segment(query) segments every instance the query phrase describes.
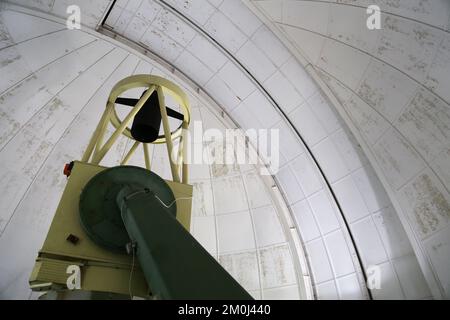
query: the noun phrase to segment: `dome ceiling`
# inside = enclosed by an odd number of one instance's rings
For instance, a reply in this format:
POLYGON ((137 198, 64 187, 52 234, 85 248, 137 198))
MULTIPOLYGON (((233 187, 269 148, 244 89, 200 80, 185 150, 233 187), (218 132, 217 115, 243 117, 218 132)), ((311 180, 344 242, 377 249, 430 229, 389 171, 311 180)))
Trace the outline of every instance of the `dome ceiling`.
MULTIPOLYGON (((64 23, 66 1, 16 1, 10 1, 28 8, 5 4, 4 9, 28 13, 21 20, 24 27, 13 31, 7 25, 17 23, 6 10, 2 14, 1 60, 14 60, 2 69, 8 76, 0 80, 2 98, 10 97, 10 104, 2 102, 2 121, 7 125, 2 142, 25 133, 37 105, 50 100, 59 105, 79 90, 73 77, 78 71, 105 95, 116 71, 129 66, 131 57, 142 59, 133 49, 149 57, 125 74, 149 72, 170 77, 185 85, 198 105, 194 114, 210 127, 277 128, 280 133, 280 169, 271 172, 282 194, 290 216, 285 219, 275 200, 255 206, 248 186, 262 178, 247 168, 193 168, 200 175, 192 180, 200 196, 195 204, 199 216, 193 230, 222 263, 235 271, 235 276, 251 283, 254 295, 263 298, 282 291, 289 298, 306 297, 304 277, 296 276, 294 281, 289 271, 283 279, 264 279, 263 274, 277 272, 264 261, 263 249, 297 239, 302 246, 276 253, 299 272, 310 276, 315 297, 320 299, 421 298, 446 296, 447 273, 439 262, 448 252, 446 217, 449 201, 446 172, 450 172, 443 143, 446 133, 448 105, 445 101, 445 77, 434 72, 436 63, 446 66, 445 39, 447 32, 445 21, 446 2, 440 2, 438 12, 425 1, 401 3, 397 9, 379 0, 387 14, 382 22, 386 30, 369 34, 365 29, 357 33, 355 25, 364 21, 365 2, 328 3, 317 1, 213 1, 137 0, 111 1, 81 1, 83 30, 50 50, 26 50, 56 40, 66 31, 63 26, 43 20, 38 23, 29 14, 64 23), (219 244, 233 242, 217 226, 233 225, 234 215, 243 213, 251 222, 231 255, 219 244), (25 116, 11 111, 23 84, 37 91, 37 80, 50 88, 23 98, 25 116), (425 206, 439 220, 439 226, 422 235, 415 222, 427 225, 418 209, 425 206), (379 266, 383 275, 382 290, 368 290, 365 282, 370 266, 379 266), (220 198, 218 190, 245 195, 242 208, 219 209, 228 201, 220 198), (438 79, 432 84, 411 64, 431 50, 436 58, 426 66, 428 78, 438 79), (419 150, 428 136, 415 130, 413 124, 430 127, 429 135, 438 138, 429 148, 431 159, 419 150), (283 231, 283 241, 275 235, 280 231, 267 229, 266 222, 275 219, 295 232, 283 231), (54 83, 55 69, 46 65, 71 65, 61 83, 54 83), (439 120, 418 107, 427 104, 443 117, 439 120), (67 50, 81 57, 70 63, 62 50, 67 50), (84 63, 98 60, 95 65, 113 62, 110 67, 90 67, 84 63), (269 242, 258 242, 258 232, 264 232, 269 242), (402 19, 416 24, 427 30, 411 28, 402 19), (430 120, 437 121, 439 132, 431 130, 430 120), (439 244, 442 252, 436 253, 427 249, 439 244), (392 31, 399 28, 405 39, 401 39, 392 31), (308 260, 301 269, 303 249, 308 260), (410 61, 398 54, 410 52, 410 61), (252 239, 252 248, 240 247, 252 239), (256 217, 266 217, 259 226, 256 217), (68 96, 59 98, 62 88, 68 96), (385 43, 379 55, 374 52, 385 43), (45 34, 39 42, 31 40, 45 34), (282 252, 297 252, 291 257, 282 252), (409 102, 412 108, 400 108, 409 102)), ((86 130, 86 140, 97 120, 89 117, 103 108, 101 94, 85 92, 87 100, 76 106, 62 104, 60 115, 75 122, 55 124, 54 136, 28 153, 49 158, 25 175, 19 168, 5 171, 3 176, 9 184, 18 181, 15 189, 3 197, 17 204, 6 210, 2 228, 14 221, 19 229, 26 222, 31 233, 41 238, 54 210, 50 207, 37 228, 15 211, 25 213, 43 190, 36 179, 44 179, 46 170, 59 171, 54 167, 44 168, 67 133, 86 130), (84 112, 76 113, 80 105, 85 105, 84 112), (35 198, 27 198, 32 189, 35 198)), ((80 138, 61 148, 65 158, 77 158, 86 142, 80 138)), ((14 163, 21 150, 8 149, 5 141, 3 157, 14 163)), ((162 154, 154 150, 154 164, 164 171, 162 154)), ((64 180, 48 180, 47 185, 61 191, 64 180)), ((126 145, 118 145, 117 158, 109 160, 112 164, 123 156, 126 145)), ((0 244, 5 251, 7 238, 2 234, 0 244)), ((257 204, 268 196, 255 195, 257 204)), ((279 258, 272 253, 268 253, 271 262, 279 258)), ((1 282, 3 288, 11 289, 10 283, 1 282)))
POLYGON ((359 140, 387 190, 408 233, 435 296, 449 297, 450 275, 444 261, 450 259, 450 230, 448 225, 450 214, 450 110, 450 80, 449 76, 450 60, 450 2, 445 0, 422 0, 376 1, 356 0, 352 1, 252 1, 258 13, 270 22, 273 29, 293 50, 300 59, 312 65, 318 79, 338 100, 336 105, 359 140), (381 31, 372 31, 365 27, 367 16, 366 9, 369 4, 378 4, 381 9, 381 31))

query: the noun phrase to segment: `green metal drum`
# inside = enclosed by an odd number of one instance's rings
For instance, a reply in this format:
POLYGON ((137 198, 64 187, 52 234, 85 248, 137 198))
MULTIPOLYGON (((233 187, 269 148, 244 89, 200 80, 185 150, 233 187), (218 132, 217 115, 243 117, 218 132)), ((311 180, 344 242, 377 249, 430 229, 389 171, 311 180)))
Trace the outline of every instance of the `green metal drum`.
MULTIPOLYGON (((142 191, 142 189, 157 196, 164 204, 168 205, 173 204, 167 210, 175 217, 177 209, 174 196, 172 191, 165 181, 156 174, 144 168, 132 166, 119 166, 102 171, 91 179, 84 188, 80 196, 79 209, 81 225, 90 238, 97 244, 109 250, 126 253, 126 244, 130 242, 130 238, 125 228, 121 215, 121 209, 117 204, 117 197, 120 191, 126 187, 142 191)), ((157 208, 148 207, 144 210, 160 210, 163 204, 159 203, 157 208)))

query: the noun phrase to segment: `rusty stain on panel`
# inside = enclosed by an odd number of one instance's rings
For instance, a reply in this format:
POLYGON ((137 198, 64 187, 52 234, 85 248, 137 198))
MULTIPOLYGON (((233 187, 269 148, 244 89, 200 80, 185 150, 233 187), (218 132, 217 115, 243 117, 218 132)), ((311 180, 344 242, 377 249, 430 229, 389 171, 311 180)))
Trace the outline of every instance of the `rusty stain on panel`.
POLYGON ((194 215, 199 216, 205 216, 214 214, 214 209, 212 204, 212 200, 211 183, 207 180, 202 181, 198 181, 193 183, 193 209, 192 211, 194 215))
POLYGON ((400 130, 423 156, 429 161, 435 158, 445 147, 449 145, 450 139, 450 107, 430 93, 422 89, 418 93, 408 108, 403 112, 398 120, 398 126, 400 130))
POLYGON ((287 244, 279 245, 260 249, 260 258, 263 287, 266 288, 295 284, 296 282, 295 272, 292 263, 291 253, 287 244))
POLYGON ((219 261, 224 268, 247 290, 256 290, 260 289, 259 282, 258 270, 256 252, 254 251, 250 252, 245 252, 232 254, 220 255, 219 257, 219 261))
POLYGON ((381 167, 385 173, 387 178, 392 186, 397 189, 420 172, 424 168, 425 164, 417 153, 407 140, 405 140, 395 129, 390 129, 380 140, 374 147, 375 155, 381 167))
POLYGON ((371 144, 375 143, 381 136, 389 127, 389 123, 367 104, 363 101, 357 96, 354 94, 344 106, 350 114, 352 119, 369 142, 371 144))
POLYGON ((377 52, 378 57, 398 67, 403 71, 420 82, 426 75, 429 69, 438 46, 442 38, 443 34, 431 28, 419 23, 407 22, 399 18, 392 16, 386 16, 383 23, 384 31, 381 36, 377 52))
POLYGON ((415 179, 413 183, 404 189, 403 193, 412 206, 412 214, 411 218, 415 224, 416 228, 423 237, 428 236, 445 227, 448 223, 450 219, 450 201, 449 196, 444 194, 436 185, 435 183, 426 172, 415 179))
POLYGON ((21 59, 21 55, 13 48, 11 50, 5 49, 4 53, 6 54, 4 55, 0 61, 0 67, 3 67, 1 68, 8 66, 8 65, 20 60, 21 59))

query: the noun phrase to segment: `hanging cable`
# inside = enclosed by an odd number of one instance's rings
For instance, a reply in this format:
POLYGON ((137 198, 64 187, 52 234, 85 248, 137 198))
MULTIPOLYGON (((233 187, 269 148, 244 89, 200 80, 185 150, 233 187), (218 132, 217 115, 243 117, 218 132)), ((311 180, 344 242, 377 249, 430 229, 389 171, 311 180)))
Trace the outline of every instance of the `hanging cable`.
POLYGON ((171 207, 178 201, 181 200, 190 200, 194 198, 192 197, 184 197, 178 198, 173 201, 168 205, 163 202, 155 193, 154 196, 164 207, 169 209, 171 207))
POLYGON ((134 270, 135 262, 135 256, 136 242, 132 240, 127 246, 127 251, 131 250, 132 254, 132 265, 130 273, 129 282, 129 290, 130 300, 134 299, 133 298, 132 289, 132 279, 134 270))
MULTIPOLYGON (((144 193, 151 193, 164 207, 168 209, 172 207, 177 201, 182 200, 190 200, 194 198, 192 197, 183 197, 177 198, 174 200, 169 204, 167 204, 153 192, 151 191, 147 188, 146 188, 143 190, 136 191, 130 194, 125 197, 125 200, 129 200, 131 198, 137 195, 144 193)), ((122 206, 121 211, 122 211, 125 201, 122 204, 122 206)))

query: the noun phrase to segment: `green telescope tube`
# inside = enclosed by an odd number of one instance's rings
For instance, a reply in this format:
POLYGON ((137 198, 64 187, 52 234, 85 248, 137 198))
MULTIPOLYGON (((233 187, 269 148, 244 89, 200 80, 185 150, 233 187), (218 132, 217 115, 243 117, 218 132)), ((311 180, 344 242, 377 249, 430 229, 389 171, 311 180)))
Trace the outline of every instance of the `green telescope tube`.
POLYGON ((134 250, 153 295, 160 299, 214 299, 252 300, 252 298, 240 284, 209 254, 177 220, 168 209, 171 204, 166 204, 157 198, 150 189, 138 188, 126 185, 118 194, 116 200, 121 212, 121 216, 132 243, 136 246, 134 250))

